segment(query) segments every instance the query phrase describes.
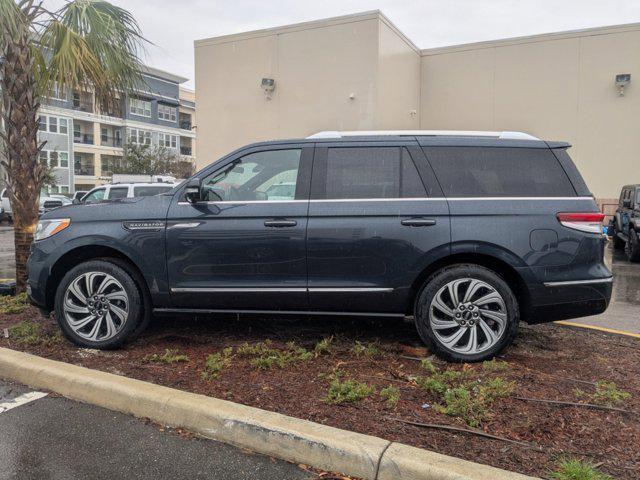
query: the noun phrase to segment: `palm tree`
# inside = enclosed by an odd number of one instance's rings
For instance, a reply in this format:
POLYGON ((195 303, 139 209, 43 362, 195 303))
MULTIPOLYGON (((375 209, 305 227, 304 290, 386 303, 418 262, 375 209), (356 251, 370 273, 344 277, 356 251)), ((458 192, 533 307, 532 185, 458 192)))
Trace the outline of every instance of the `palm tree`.
POLYGON ((101 0, 70 0, 58 11, 50 11, 34 0, 0 0, 0 87, 2 99, 0 106, 0 143, 2 147, 6 187, 13 211, 15 238, 17 292, 23 291, 26 286, 26 263, 38 218, 39 195, 48 169, 37 160, 44 144, 38 141, 38 112, 41 97, 52 91, 55 84, 58 89, 93 91, 97 104, 112 105, 119 94, 131 92, 142 83, 140 53, 144 44, 138 24, 128 11, 101 0))

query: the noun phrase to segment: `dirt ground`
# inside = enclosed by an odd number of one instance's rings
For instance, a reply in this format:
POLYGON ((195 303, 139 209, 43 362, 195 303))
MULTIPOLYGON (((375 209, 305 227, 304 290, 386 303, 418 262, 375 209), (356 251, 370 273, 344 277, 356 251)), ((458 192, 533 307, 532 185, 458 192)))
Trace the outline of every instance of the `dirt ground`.
POLYGON ((31 307, 19 314, 0 315, 0 345, 67 362, 253 406, 333 426, 364 433, 527 474, 548 477, 559 461, 570 457, 587 461, 616 478, 640 479, 640 340, 552 324, 536 326, 522 325, 515 344, 505 351, 498 364, 450 365, 431 357, 422 345, 412 324, 400 321, 332 318, 301 319, 158 317, 138 340, 117 351, 98 351, 78 348, 60 337, 54 319, 41 319, 31 307), (483 387, 495 381, 513 385, 506 394, 484 404, 488 408, 480 414, 462 398, 464 415, 446 414, 439 405, 448 404, 445 395, 425 387, 424 378, 455 378, 456 371, 470 391, 486 400, 483 387), (341 381, 354 380, 371 386, 361 401, 333 403, 327 399, 336 371, 341 381), (265 348, 290 353, 282 367, 258 362, 255 344, 270 339, 265 348), (629 394, 612 403, 597 395, 596 382, 612 382, 629 394), (39 332, 26 341, 15 334, 3 335, 3 331, 26 320, 37 322, 39 332), (165 363, 152 355, 162 356, 168 349, 178 349, 170 356, 185 355, 179 362, 165 363), (208 356, 219 352, 215 365, 219 371, 208 369, 208 379, 202 378, 208 356), (411 425, 400 421, 464 428, 474 433, 411 425), (571 406, 532 401, 536 399, 573 402, 583 406, 571 406), (379 394, 383 389, 399 395, 396 403, 379 394), (317 343, 332 336, 328 351, 316 348, 317 343), (604 409, 585 408, 586 403, 610 406, 604 409), (424 367, 419 360, 429 357, 433 361, 424 367), (491 434, 501 439, 488 438, 477 433, 491 434))

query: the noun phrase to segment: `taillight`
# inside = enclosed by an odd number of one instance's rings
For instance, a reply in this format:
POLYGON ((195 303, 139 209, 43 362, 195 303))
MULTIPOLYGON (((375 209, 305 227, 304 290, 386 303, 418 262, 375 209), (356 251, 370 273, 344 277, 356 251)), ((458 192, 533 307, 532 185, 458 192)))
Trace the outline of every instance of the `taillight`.
POLYGON ((593 233, 595 234, 602 233, 602 223, 605 217, 604 213, 558 213, 557 216, 558 221, 564 226, 573 229, 589 233, 593 233))

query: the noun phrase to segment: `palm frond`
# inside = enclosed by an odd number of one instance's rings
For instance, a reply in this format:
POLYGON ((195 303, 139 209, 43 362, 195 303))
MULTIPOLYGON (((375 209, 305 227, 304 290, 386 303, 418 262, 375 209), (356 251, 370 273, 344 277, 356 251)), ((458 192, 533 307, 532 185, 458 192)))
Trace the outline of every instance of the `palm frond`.
POLYGON ((145 40, 142 36, 138 24, 128 11, 102 0, 73 0, 54 13, 40 40, 41 46, 51 55, 43 72, 40 84, 43 89, 52 87, 53 81, 69 89, 82 88, 92 88, 99 103, 112 103, 116 92, 131 92, 142 85, 141 64, 140 55, 143 51, 145 40))

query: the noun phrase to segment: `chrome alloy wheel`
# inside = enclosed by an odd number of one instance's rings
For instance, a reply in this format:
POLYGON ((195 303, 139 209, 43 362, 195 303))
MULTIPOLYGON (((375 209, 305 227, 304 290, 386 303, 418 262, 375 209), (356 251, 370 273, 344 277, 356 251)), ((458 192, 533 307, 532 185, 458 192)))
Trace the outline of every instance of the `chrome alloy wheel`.
POLYGON ((68 286, 64 296, 63 309, 65 320, 69 326, 76 334, 84 339, 97 342, 111 339, 124 327, 129 315, 129 300, 122 284, 111 275, 101 272, 88 272, 82 274, 73 280, 68 286))
POLYGON ((463 354, 476 354, 484 351, 495 345, 502 337, 507 327, 508 317, 505 301, 495 288, 483 281, 471 278, 463 278, 451 281, 438 290, 431 303, 429 311, 429 317, 430 325, 437 340, 448 349, 463 354))

